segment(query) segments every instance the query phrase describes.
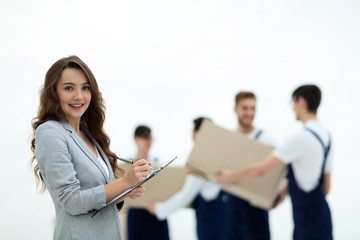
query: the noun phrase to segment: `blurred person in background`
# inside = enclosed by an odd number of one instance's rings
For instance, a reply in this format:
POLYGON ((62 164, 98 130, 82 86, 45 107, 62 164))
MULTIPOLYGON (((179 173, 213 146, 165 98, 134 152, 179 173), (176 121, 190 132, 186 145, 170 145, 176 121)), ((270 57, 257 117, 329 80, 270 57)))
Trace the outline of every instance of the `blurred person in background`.
MULTIPOLYGON (((219 231, 221 230, 220 225, 223 220, 221 213, 222 213, 222 203, 219 198, 220 187, 216 184, 209 182, 203 178, 193 174, 188 170, 189 173, 186 177, 183 188, 172 197, 165 201, 161 202, 156 202, 150 201, 148 209, 159 219, 165 219, 178 210, 191 204, 195 211, 197 236, 199 240, 219 240, 223 239, 223 234, 219 231)), ((201 125, 205 119, 211 121, 209 118, 199 117, 193 121, 194 125, 193 134, 193 140, 195 140, 201 125)))
MULTIPOLYGON (((268 212, 267 210, 252 206, 249 202, 225 191, 221 191, 221 196, 224 207, 223 217, 224 219, 222 224, 224 236, 223 240, 270 240, 270 232, 268 212)), ((253 139, 267 145, 274 146, 277 144, 276 140, 267 132, 254 126, 253 120, 254 121, 256 113, 256 97, 254 93, 249 91, 240 91, 235 97, 235 105, 234 110, 236 114, 238 122, 238 126, 237 131, 247 136, 248 138, 253 139)))
MULTIPOLYGON (((166 218, 159 220, 152 214, 148 210, 144 209, 136 208, 129 208, 127 216, 127 232, 128 240, 169 240, 169 233, 168 224, 166 218)), ((159 159, 156 157, 150 155, 150 151, 153 141, 151 129, 148 126, 142 125, 136 127, 134 134, 134 139, 137 147, 137 151, 134 159, 137 163, 137 159, 147 159, 151 163, 159 163, 159 159)))

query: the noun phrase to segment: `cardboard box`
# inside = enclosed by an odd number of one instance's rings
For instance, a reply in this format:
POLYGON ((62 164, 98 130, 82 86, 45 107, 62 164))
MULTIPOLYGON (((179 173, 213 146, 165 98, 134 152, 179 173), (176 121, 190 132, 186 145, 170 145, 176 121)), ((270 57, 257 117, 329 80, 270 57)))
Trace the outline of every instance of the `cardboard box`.
MULTIPOLYGON (((215 171, 220 168, 235 169, 242 169, 250 164, 262 161, 266 156, 272 152, 273 147, 265 145, 257 141, 250 139, 245 135, 238 132, 228 130, 215 125, 209 121, 204 121, 200 129, 193 148, 186 165, 195 174, 197 174, 212 182, 216 182, 216 176, 215 171)), ((266 209, 270 207, 274 201, 282 185, 286 171, 286 166, 278 166, 263 176, 259 178, 248 180, 244 180, 223 188, 225 190, 239 197, 249 201, 252 205, 266 209)))
MULTIPOLYGON (((141 208, 145 208, 148 204, 149 200, 160 201, 164 201, 172 196, 177 192, 182 189, 184 184, 186 175, 184 167, 178 166, 169 165, 161 171, 155 176, 147 182, 145 184, 145 192, 143 196, 139 198, 134 200, 130 198, 125 198, 125 204, 126 208, 128 207, 141 208)), ((120 166, 127 173, 130 168, 131 164, 121 164, 120 166)), ((157 169, 160 165, 156 164, 152 164, 153 169, 157 169)))

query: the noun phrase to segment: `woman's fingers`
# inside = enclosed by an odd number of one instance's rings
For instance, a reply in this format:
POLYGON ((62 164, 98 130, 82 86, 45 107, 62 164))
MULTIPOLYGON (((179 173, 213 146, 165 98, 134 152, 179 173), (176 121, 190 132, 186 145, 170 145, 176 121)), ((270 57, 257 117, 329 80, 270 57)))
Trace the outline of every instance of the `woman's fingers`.
POLYGON ((143 196, 143 195, 145 191, 145 187, 142 185, 139 186, 139 187, 133 190, 129 193, 128 192, 127 196, 133 199, 139 198, 139 197, 143 196))
POLYGON ((135 175, 138 179, 140 181, 144 180, 148 175, 150 171, 150 163, 149 163, 144 159, 140 159, 142 160, 139 160, 135 163, 133 165, 133 170, 135 174, 135 175))
POLYGON ((131 185, 134 185, 146 179, 150 172, 150 164, 144 159, 140 159, 133 164, 128 174, 129 182, 130 180, 131 185))

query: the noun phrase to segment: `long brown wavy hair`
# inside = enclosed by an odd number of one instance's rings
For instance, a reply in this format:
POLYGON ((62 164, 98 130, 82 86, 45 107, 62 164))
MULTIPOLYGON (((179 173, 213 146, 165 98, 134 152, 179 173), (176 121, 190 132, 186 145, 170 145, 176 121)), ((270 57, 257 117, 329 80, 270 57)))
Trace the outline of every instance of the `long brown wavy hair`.
MULTIPOLYGON (((68 68, 72 68, 80 70, 84 73, 89 82, 91 94, 91 101, 88 108, 83 115, 81 121, 82 126, 86 128, 102 148, 108 158, 114 174, 117 179, 122 176, 124 172, 117 164, 117 157, 115 153, 111 152, 109 148, 110 142, 108 135, 104 132, 103 127, 105 116, 105 107, 103 99, 98 87, 95 77, 87 65, 77 56, 71 56, 58 60, 52 65, 46 74, 45 81, 40 93, 40 102, 37 117, 32 120, 33 136, 31 143, 31 149, 34 155, 31 159, 30 165, 33 166, 35 159, 35 132, 38 126, 47 121, 52 120, 58 121, 63 120, 67 122, 65 115, 60 106, 59 99, 56 91, 57 85, 61 77, 63 71, 68 68)), ((34 170, 37 186, 41 181, 41 192, 45 192, 46 186, 38 165, 36 163, 34 170)))

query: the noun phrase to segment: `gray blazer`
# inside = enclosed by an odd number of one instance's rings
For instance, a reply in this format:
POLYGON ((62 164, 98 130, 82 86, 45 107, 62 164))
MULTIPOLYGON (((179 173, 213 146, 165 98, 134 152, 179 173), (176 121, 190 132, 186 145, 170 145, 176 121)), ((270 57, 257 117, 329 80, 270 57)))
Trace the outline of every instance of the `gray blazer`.
POLYGON ((106 195, 104 185, 114 180, 114 176, 107 157, 97 142, 92 140, 94 144, 105 161, 109 171, 109 177, 106 173, 96 157, 70 125, 66 122, 48 121, 39 126, 36 130, 35 135, 35 156, 39 166, 40 170, 52 199, 56 213, 56 224, 54 234, 54 239, 82 239, 87 240, 92 239, 96 240, 101 239, 121 239, 122 233, 116 204, 114 203, 105 208, 92 218, 91 217, 92 210, 98 209, 106 205, 106 195))

